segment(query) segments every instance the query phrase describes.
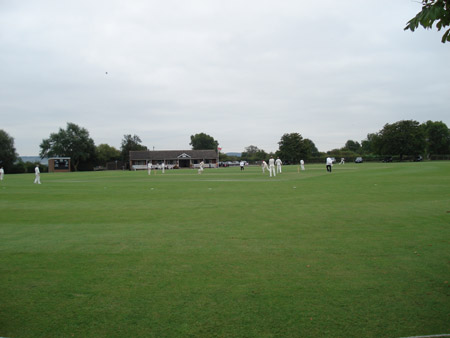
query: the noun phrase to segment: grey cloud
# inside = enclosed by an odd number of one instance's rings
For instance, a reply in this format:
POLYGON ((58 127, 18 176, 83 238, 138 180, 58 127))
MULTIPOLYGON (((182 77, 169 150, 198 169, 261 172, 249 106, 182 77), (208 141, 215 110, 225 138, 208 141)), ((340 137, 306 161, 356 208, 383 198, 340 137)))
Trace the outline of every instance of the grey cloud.
POLYGON ((119 147, 123 134, 137 133, 147 146, 162 149, 189 148, 189 135, 200 132, 207 132, 219 141, 224 151, 241 151, 251 143, 270 152, 276 150, 281 136, 287 132, 298 132, 314 141, 321 151, 343 146, 347 139, 361 140, 370 132, 377 132, 385 123, 405 119, 450 121, 445 97, 449 91, 449 47, 440 43, 440 33, 433 31, 403 32, 404 25, 420 8, 420 4, 405 0, 393 2, 389 0, 300 2, 296 1, 154 1, 86 1, 68 2, 27 0, 18 2, 10 0, 0 3, 0 109, 3 128, 15 138, 17 151, 24 156, 39 153, 39 142, 70 121, 87 128, 97 144, 104 143, 119 147))

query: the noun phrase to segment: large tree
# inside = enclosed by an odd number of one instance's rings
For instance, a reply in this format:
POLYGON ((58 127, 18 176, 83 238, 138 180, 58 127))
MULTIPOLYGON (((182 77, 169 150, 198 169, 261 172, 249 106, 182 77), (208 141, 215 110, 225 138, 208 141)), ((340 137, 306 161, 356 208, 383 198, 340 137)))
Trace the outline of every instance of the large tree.
MULTIPOLYGON (((407 25, 403 30, 408 30, 414 31, 420 25, 426 29, 431 29, 436 21, 436 26, 439 32, 443 28, 450 26, 450 0, 422 0, 422 9, 415 17, 408 21, 407 25)), ((450 29, 447 29, 442 38, 441 42, 444 43, 450 40, 450 29)))
POLYGON ((307 148, 307 154, 305 159, 307 159, 311 157, 316 157, 320 156, 320 154, 318 148, 317 148, 312 140, 306 138, 306 139, 303 140, 304 143, 307 148))
POLYGON ((67 123, 66 129, 59 128, 58 133, 52 133, 48 139, 44 139, 40 145, 41 150, 40 154, 41 158, 58 156, 71 158, 71 164, 76 172, 81 161, 95 161, 95 145, 93 139, 90 138, 88 130, 73 123, 67 123))
POLYGON ((437 155, 450 154, 450 131, 446 124, 441 121, 434 122, 430 120, 423 124, 424 129, 426 138, 426 150, 429 155, 437 155))
POLYGON ((368 155, 374 153, 376 148, 376 145, 378 141, 378 135, 375 133, 369 133, 367 136, 367 138, 361 142, 361 153, 365 155, 368 155))
POLYGON ((357 153, 359 153, 361 149, 361 146, 359 142, 351 140, 348 140, 345 144, 343 150, 348 150, 357 153))
POLYGON ((278 142, 279 146, 279 150, 277 152, 277 156, 279 156, 283 161, 291 163, 298 163, 302 159, 306 159, 308 156, 308 152, 310 145, 309 143, 305 143, 303 137, 298 133, 291 133, 289 134, 287 133, 282 136, 280 141, 278 142))
POLYGON ((420 154, 424 151, 426 143, 425 142, 425 133, 419 122, 412 120, 404 120, 391 124, 386 124, 383 128, 377 135, 373 144, 375 152, 379 155, 398 155, 402 161, 404 155, 416 155, 420 154))
POLYGON ((249 155, 252 155, 260 151, 260 150, 257 146, 251 145, 247 147, 245 147, 245 153, 249 155))
POLYGON ((127 134, 128 135, 124 135, 124 137, 121 143, 121 157, 124 162, 125 162, 127 167, 128 167, 129 163, 129 153, 130 151, 134 151, 147 150, 147 146, 141 145, 141 140, 139 136, 135 135, 127 134))
POLYGON ((268 154, 263 150, 258 148, 257 146, 251 145, 247 147, 246 147, 244 152, 242 152, 241 157, 241 158, 250 162, 261 161, 267 158, 268 154))
POLYGON ((14 138, 4 131, 0 129, 0 167, 3 165, 5 172, 10 172, 13 167, 16 160, 18 156, 15 149, 14 144, 14 138))
POLYGON ((218 144, 219 144, 217 140, 216 140, 211 136, 204 133, 198 133, 200 134, 191 135, 190 138, 191 139, 190 146, 191 144, 193 150, 201 150, 212 149, 217 150, 218 144))
POLYGON ((96 156, 98 164, 103 165, 105 165, 107 162, 112 161, 119 160, 121 156, 121 152, 117 149, 114 147, 110 146, 107 144, 101 144, 96 147, 96 156))

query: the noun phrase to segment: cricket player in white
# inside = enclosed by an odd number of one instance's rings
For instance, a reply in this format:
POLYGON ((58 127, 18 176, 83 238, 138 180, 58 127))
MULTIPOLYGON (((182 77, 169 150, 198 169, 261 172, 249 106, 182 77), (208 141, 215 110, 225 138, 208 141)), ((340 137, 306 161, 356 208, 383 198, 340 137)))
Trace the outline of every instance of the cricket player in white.
POLYGON ((282 162, 279 157, 278 157, 276 161, 275 162, 277 166, 277 173, 281 173, 282 172, 281 168, 282 162))
POLYGON ((3 167, 0 167, 0 180, 3 181, 4 175, 4 171, 3 167))
POLYGON ((151 162, 148 162, 147 169, 148 167, 148 175, 151 175, 152 166, 151 162))
POLYGON ((202 174, 202 173, 204 169, 203 170, 204 163, 202 160, 200 163, 200 166, 198 170, 198 174, 202 174))
POLYGON ((266 169, 269 170, 269 168, 266 162, 263 160, 262 163, 262 171, 264 175, 266 169))
POLYGON ((272 172, 274 177, 275 175, 276 177, 275 165, 275 161, 272 156, 269 160, 269 169, 270 177, 272 177, 272 172))
POLYGON ((163 161, 162 164, 162 172, 164 175, 165 171, 165 161, 163 161))
POLYGON ((304 164, 304 160, 303 159, 301 160, 300 161, 301 170, 304 171, 305 169, 304 164))
POLYGON ((40 166, 36 165, 35 170, 35 177, 34 184, 41 184, 40 179, 40 172, 39 167, 40 166))

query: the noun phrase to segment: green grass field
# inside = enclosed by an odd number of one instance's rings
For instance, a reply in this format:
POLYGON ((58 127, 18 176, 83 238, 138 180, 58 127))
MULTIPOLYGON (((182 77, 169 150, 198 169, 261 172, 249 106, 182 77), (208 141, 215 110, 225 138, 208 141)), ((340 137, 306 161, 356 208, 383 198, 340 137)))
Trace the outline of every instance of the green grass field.
POLYGON ((0 337, 28 337, 398 337, 450 333, 450 162, 424 162, 420 163, 358 164, 335 165, 330 175, 325 170, 325 165, 307 165, 305 172, 298 173, 296 166, 283 166, 284 172, 275 178, 263 175, 259 167, 209 169, 202 176, 193 170, 175 170, 148 176, 146 172, 87 172, 60 174, 42 174, 41 185, 33 184, 34 174, 6 175, 0 187, 0 337))

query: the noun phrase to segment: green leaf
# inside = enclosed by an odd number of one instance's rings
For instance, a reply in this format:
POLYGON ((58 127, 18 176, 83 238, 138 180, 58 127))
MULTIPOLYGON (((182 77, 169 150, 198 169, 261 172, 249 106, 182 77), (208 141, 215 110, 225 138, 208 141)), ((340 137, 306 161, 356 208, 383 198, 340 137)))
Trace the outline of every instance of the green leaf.
POLYGON ((419 23, 416 17, 407 22, 407 26, 403 29, 405 30, 409 30, 408 29, 412 31, 413 33, 417 27, 418 27, 419 23))
POLYGON ((446 43, 447 41, 450 42, 450 29, 448 29, 444 34, 441 41, 442 43, 446 43))

